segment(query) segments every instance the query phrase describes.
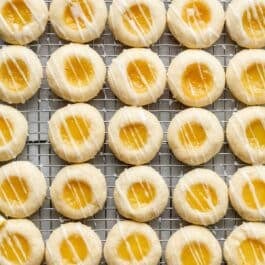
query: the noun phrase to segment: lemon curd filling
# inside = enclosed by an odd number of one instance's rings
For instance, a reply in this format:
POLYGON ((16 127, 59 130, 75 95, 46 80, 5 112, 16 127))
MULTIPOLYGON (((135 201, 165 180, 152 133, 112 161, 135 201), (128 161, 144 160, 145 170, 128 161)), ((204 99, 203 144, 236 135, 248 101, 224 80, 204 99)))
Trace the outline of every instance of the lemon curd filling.
POLYGON ((11 203, 15 203, 19 204, 23 203, 28 199, 29 193, 29 189, 27 184, 25 180, 22 178, 15 176, 8 176, 0 185, 0 198, 5 201, 11 203))
POLYGON ((241 242, 241 243, 238 249, 238 255, 240 259, 240 264, 245 265, 253 265, 264 264, 265 260, 265 245, 261 242, 255 239, 251 239, 249 238, 241 242))
POLYGON ((265 6, 264 4, 260 4, 258 5, 249 7, 248 9, 244 11, 242 18, 242 21, 243 27, 246 33, 250 38, 254 39, 258 39, 263 38, 263 37, 265 33, 265 18, 264 20, 265 14, 265 6))
POLYGON ((11 263, 13 264, 20 265, 26 264, 29 258, 30 258, 31 252, 30 246, 27 240, 21 235, 16 233, 12 234, 9 234, 1 241, 0 246, 0 251, 1 255, 11 263))
POLYGON ((195 100, 201 98, 206 97, 213 87, 213 77, 211 72, 207 65, 202 64, 198 63, 195 63, 188 65, 184 72, 182 77, 181 84, 184 94, 188 97, 195 100))
POLYGON ((218 201, 218 199, 215 191, 213 188, 206 184, 196 184, 189 186, 186 192, 186 199, 190 206, 192 208, 201 212, 207 212, 213 210, 213 208, 217 205, 218 201))
POLYGON ((190 1, 185 5, 184 6, 182 10, 182 18, 185 22, 187 24, 197 31, 198 30, 204 29, 209 23, 211 19, 211 12, 208 6, 204 1, 198 0, 192 0, 194 1, 190 1))
POLYGON ((257 209, 261 208, 265 206, 265 182, 261 180, 256 179, 249 182, 247 182, 244 186, 242 190, 242 196, 244 200, 248 207, 255 209, 257 209))
POLYGON ((152 24, 152 18, 151 13, 149 7, 143 4, 135 4, 125 11, 123 15, 123 22, 128 31, 134 34, 138 35, 142 33, 146 34, 147 33, 151 30, 152 24))
POLYGON ((241 81, 243 85, 243 86, 250 95, 254 95, 258 96, 260 94, 264 94, 265 92, 265 65, 260 63, 254 63, 247 67, 243 72, 241 77, 241 81))
POLYGON ((139 182, 132 184, 129 188, 127 192, 127 197, 130 203, 133 208, 137 208, 142 207, 152 202, 154 199, 156 195, 156 190, 154 186, 150 183, 145 181, 141 182, 139 182))
POLYGON ((90 134, 90 126, 89 122, 82 117, 80 116, 70 116, 65 119, 65 121, 61 124, 60 129, 60 131, 62 139, 68 144, 82 144, 89 138, 90 134))
POLYGON ((87 26, 87 22, 92 22, 93 18, 94 9, 91 2, 88 0, 70 0, 66 7, 64 11, 64 21, 67 26, 74 30, 81 29, 85 28, 87 26))
POLYGON ((131 149, 139 149, 143 147, 147 142, 148 138, 148 131, 145 125, 141 123, 132 123, 134 124, 129 124, 121 128, 119 134, 120 138, 124 145, 131 149))
POLYGON ((138 233, 137 233, 129 235, 126 239, 121 240, 117 248, 117 252, 120 258, 126 261, 132 261, 137 260, 135 261, 140 261, 146 256, 147 256, 150 251, 151 248, 150 243, 148 239, 145 235, 138 233))
POLYGON ((191 122, 185 124, 179 129, 178 136, 183 146, 188 147, 194 147, 196 148, 201 146, 205 141, 207 136, 205 131, 202 125, 196 122, 191 122))
POLYGON ((258 119, 253 121, 246 127, 246 135, 249 143, 253 148, 260 149, 264 149, 265 147, 265 130, 263 122, 265 123, 265 121, 262 121, 258 119))
POLYGON ((198 242, 193 242, 186 244, 183 248, 181 252, 181 256, 180 258, 182 263, 180 264, 185 265, 210 265, 211 263, 211 253, 210 253, 208 248, 205 244, 198 242))
POLYGON ((138 93, 145 93, 155 81, 156 79, 156 71, 152 65, 146 61, 142 60, 134 60, 128 64, 127 71, 128 78, 132 88, 138 93))
POLYGON ((29 68, 28 67, 24 61, 20 59, 9 59, 5 61, 0 65, 0 74, 1 82, 7 89, 15 91, 19 91, 23 90, 27 88, 30 76, 29 68))
POLYGON ((2 146, 6 144, 12 140, 13 128, 13 127, 10 121, 7 119, 0 116, 0 146, 2 146))
POLYGON ((86 183, 82 181, 72 180, 68 182, 67 182, 63 190, 63 198, 66 203, 71 207, 75 209, 80 209, 85 207, 92 202, 93 196, 93 194, 91 188, 91 187, 86 183))
POLYGON ((72 56, 68 58, 67 58, 64 63, 64 69, 66 78, 69 83, 74 86, 80 87, 88 85, 94 76, 94 69, 92 63, 87 58, 83 57, 72 56))
POLYGON ((76 234, 74 234, 63 240, 60 246, 60 253, 63 260, 63 264, 67 264, 71 265, 76 264, 80 264, 88 257, 89 253, 89 251, 86 244, 84 240, 80 235, 76 234))
POLYGON ((26 25, 32 22, 32 14, 29 8, 24 1, 25 0, 10 0, 12 1, 7 1, 7 2, 3 7, 1 11, 2 16, 7 23, 13 28, 17 28, 21 29, 26 25))

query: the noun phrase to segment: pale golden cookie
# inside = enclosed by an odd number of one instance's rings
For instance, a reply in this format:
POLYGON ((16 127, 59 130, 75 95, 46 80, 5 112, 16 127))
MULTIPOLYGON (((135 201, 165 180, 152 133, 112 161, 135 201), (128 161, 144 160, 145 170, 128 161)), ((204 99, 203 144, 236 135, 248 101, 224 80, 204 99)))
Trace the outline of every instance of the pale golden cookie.
POLYGON ((261 49, 250 49, 241 51, 234 56, 230 61, 226 73, 226 78, 228 86, 235 98, 244 103, 248 105, 258 105, 265 104, 265 51, 261 49))
POLYGON ((221 125, 217 118, 214 114, 207 110, 198 108, 190 108, 180 112, 176 114, 172 121, 170 123, 168 130, 168 142, 169 146, 173 153, 176 158, 186 164, 194 166, 202 164, 207 162, 219 152, 223 144, 224 138, 224 133, 221 125))
POLYGON ((79 223, 67 223, 63 224, 52 232, 46 243, 46 250, 45 254, 47 265, 61 265, 66 264, 77 265, 99 265, 102 254, 102 244, 97 234, 89 227, 83 224, 79 223))
POLYGON ((188 172, 182 177, 180 179, 176 186, 173 196, 173 203, 174 207, 179 215, 185 220, 191 223, 201 225, 208 225, 216 223, 225 216, 228 206, 228 190, 226 185, 222 178, 220 177, 214 172, 208 169, 198 168, 188 172))
POLYGON ((115 224, 109 232, 106 241, 104 248, 104 256, 106 261, 108 265, 131 265, 135 264, 140 265, 157 265, 160 259, 162 251, 160 243, 158 237, 156 233, 150 226, 146 224, 129 221, 120 221, 115 224))
POLYGON ((67 106, 57 110, 52 116, 49 122, 49 139, 56 154, 61 158, 69 162, 78 163, 89 160, 95 157, 95 156, 102 146, 104 142, 105 126, 101 115, 98 110, 89 104, 77 103, 78 104, 67 105, 67 106))
POLYGON ((199 226, 186 226, 176 231, 170 238, 167 244, 165 253, 167 265, 221 265, 222 261, 222 253, 221 248, 218 242, 211 232, 207 229, 199 226))
POLYGON ((163 93, 166 86, 166 71, 164 66, 158 55, 149 49, 132 48, 134 49, 130 49, 124 50, 117 58, 113 59, 108 72, 108 81, 112 91, 123 103, 130 105, 141 106, 156 102, 163 93))
POLYGON ((231 38, 239 45, 243 47, 250 48, 261 48, 265 46, 265 22, 264 18, 265 14, 265 4, 263 0, 232 0, 228 6, 226 13, 226 23, 227 29, 231 38))
POLYGON ((265 263, 265 223, 243 223, 243 224, 235 228, 227 238, 224 243, 224 247, 223 251, 224 253, 224 257, 228 265, 261 265, 265 263))
POLYGON ((250 164, 265 164, 265 107, 248 107, 235 112, 229 120, 227 126, 226 130, 226 134, 229 146, 235 155, 244 162, 250 164))
POLYGON ((79 219, 87 218, 93 215, 103 208, 107 195, 107 190, 105 178, 101 171, 92 165, 88 164, 79 164, 77 165, 73 165, 67 166, 60 170, 55 177, 50 189, 50 193, 52 202, 57 211, 63 215, 74 220, 79 219))
POLYGON ((158 152, 162 143, 163 133, 161 125, 155 115, 145 109, 138 107, 123 107, 114 114, 109 123, 108 130, 108 142, 111 149, 118 159, 128 164, 139 165, 150 162, 158 152))
POLYGON ((221 3, 217 0, 174 0, 170 5, 167 14, 167 20, 168 26, 170 30, 173 35, 180 43, 189 48, 205 48, 209 47, 214 44, 220 36, 224 25, 225 17, 224 11, 221 3))
POLYGON ((47 63, 46 73, 49 85, 53 92, 60 97, 68 101, 75 102, 86 102, 95 97, 101 90, 105 81, 106 69, 104 62, 97 52, 87 45, 77 44, 69 44, 59 48, 52 54, 47 63))
POLYGON ((118 40, 124 44, 133 47, 147 47, 154 43, 158 41, 162 34, 165 29, 166 23, 166 12, 164 4, 161 0, 118 0, 114 0, 110 6, 109 17, 109 26, 115 37, 118 40))
POLYGON ((116 207, 120 214, 127 218, 140 222, 146 222, 151 220, 157 217, 162 213, 166 206, 168 201, 169 195, 169 191, 167 185, 164 180, 162 176, 155 170, 151 167, 147 166, 137 166, 124 170, 118 177, 115 183, 114 195, 114 199, 116 207))
POLYGON ((186 51, 179 53, 172 61, 169 67, 167 75, 169 87, 174 97, 183 104, 188 106, 199 107, 205 106, 213 103, 222 93, 225 87, 225 72, 220 62, 213 56, 211 54, 201 50, 186 50, 186 51))
POLYGON ((106 5, 104 0, 52 0, 49 13, 51 23, 57 35, 61 38, 70 41, 80 43, 86 43, 91 41, 100 37, 100 36, 104 30, 107 18, 107 10, 106 5))
POLYGON ((43 239, 41 234, 38 228, 30 221, 26 219, 11 219, 3 222, 0 228, 0 265, 38 265, 42 264, 44 253, 45 248, 43 239))
POLYGON ((27 136, 28 132, 28 125, 27 121, 21 112, 12 107, 5 105, 0 104, 0 161, 7 161, 16 158, 23 150, 26 143, 27 136))
POLYGON ((48 9, 46 3, 42 0, 0 0, 0 38, 9 43, 14 44, 24 45, 29 43, 38 39, 45 30, 48 19, 48 9))

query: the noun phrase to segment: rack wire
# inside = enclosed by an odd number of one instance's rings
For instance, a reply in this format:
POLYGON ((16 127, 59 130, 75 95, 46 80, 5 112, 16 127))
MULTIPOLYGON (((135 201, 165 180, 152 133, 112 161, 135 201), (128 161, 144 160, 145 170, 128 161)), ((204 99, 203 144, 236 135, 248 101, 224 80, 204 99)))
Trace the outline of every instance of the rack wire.
MULTIPOLYGON (((48 129, 47 122, 54 111, 68 104, 54 95, 49 89, 46 76, 37 95, 25 104, 16 106, 26 117, 29 123, 29 136, 24 151, 16 160, 29 160, 39 167, 46 176, 47 184, 50 186, 57 172, 66 164, 56 156, 49 143, 47 133, 48 129)), ((157 219, 149 223, 158 233, 163 250, 171 234, 181 227, 188 224, 178 217, 172 206, 172 191, 181 176, 193 168, 182 164, 174 158, 169 149, 166 140, 166 132, 170 121, 176 113, 186 108, 174 100, 167 89, 157 103, 149 105, 146 108, 156 115, 162 125, 164 132, 164 140, 159 153, 150 164, 161 173, 167 183, 170 190, 170 200, 163 214, 157 219)), ((92 218, 81 221, 92 227, 98 234, 104 244, 108 232, 117 221, 122 218, 116 211, 113 199, 113 193, 115 178, 122 170, 128 166, 118 161, 111 152, 105 139, 104 146, 95 158, 89 162, 101 169, 106 177, 108 188, 108 197, 104 209, 92 218)), ((69 221, 56 212, 51 203, 49 195, 47 195, 44 206, 30 218, 40 229, 45 241, 52 231, 62 223, 69 221)), ((201 167, 213 169, 227 182, 230 176, 242 165, 233 155, 225 142, 221 151, 209 162, 201 167)), ((38 41, 28 45, 40 58, 45 72, 46 63, 51 53, 66 43, 58 38, 48 22, 46 31, 38 41)), ((124 48, 121 44, 115 41, 107 26, 102 37, 90 44, 103 58, 108 67, 112 59, 121 53, 124 48)), ((174 57, 185 48, 178 43, 167 29, 160 40, 150 48, 158 54, 167 68, 174 57)), ((106 83, 101 93, 94 99, 89 102, 99 110, 104 118, 106 127, 113 113, 123 105, 113 94, 106 83)), ((224 127, 227 121, 234 111, 243 107, 231 95, 226 87, 222 96, 213 104, 207 108, 216 114, 224 127)), ((234 44, 224 30, 218 42, 207 50, 219 60, 225 68, 233 55, 239 51, 239 47, 234 44)), ((209 227, 221 244, 235 226, 243 222, 230 206, 226 215, 218 224, 209 227)), ((220 0, 225 10, 230 0, 220 0)), ((166 7, 168 7, 170 0, 164 0, 166 7)), ((165 264, 164 256, 159 264, 165 264)), ((107 6, 111 4, 111 0, 106 0, 107 6)), ((46 0, 48 6, 52 0, 46 0)), ((0 46, 5 45, 0 42, 0 46)), ((107 264, 102 260, 102 264, 107 264)))

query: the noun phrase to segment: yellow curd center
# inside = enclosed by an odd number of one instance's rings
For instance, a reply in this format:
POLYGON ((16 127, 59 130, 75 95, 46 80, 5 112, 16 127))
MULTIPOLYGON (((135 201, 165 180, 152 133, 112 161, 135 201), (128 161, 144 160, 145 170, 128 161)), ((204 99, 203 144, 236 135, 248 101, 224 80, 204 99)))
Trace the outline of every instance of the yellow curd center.
POLYGON ((13 127, 10 121, 7 119, 0 116, 0 146, 2 146, 6 144, 12 140, 13 128, 13 127))
MULTIPOLYGON (((249 143, 252 147, 257 149, 261 149, 265 148, 265 130, 263 122, 260 120, 259 119, 252 121, 246 128, 246 135, 249 143)), ((264 122, 265 124, 265 121, 264 122)))
POLYGON ((128 78, 132 88, 138 93, 145 93, 149 88, 155 82, 156 78, 156 71, 152 65, 146 61, 142 60, 134 60, 128 64, 127 71, 128 78))
POLYGON ((127 196, 130 203, 133 208, 137 208, 142 207, 152 202, 154 199, 156 195, 156 190, 154 186, 151 183, 144 181, 143 182, 139 182, 132 184, 129 188, 127 192, 127 196))
POLYGON ((71 85, 75 86, 80 87, 88 85, 94 76, 94 69, 92 64, 88 59, 83 57, 72 56, 68 58, 67 58, 64 63, 64 69, 67 80, 71 85))
POLYGON ((129 236, 125 239, 120 242, 117 248, 117 252, 120 258, 124 260, 125 261, 140 261, 146 256, 147 256, 151 248, 149 240, 144 235, 139 233, 136 233, 129 236))
POLYGON ((28 199, 29 193, 28 185, 24 179, 16 176, 8 176, 0 185, 0 198, 5 201, 10 203, 14 203, 21 204, 25 202, 28 199))
POLYGON ((243 71, 241 78, 241 81, 243 85, 247 92, 251 95, 258 96, 265 93, 265 64, 255 63, 250 65, 247 69, 243 71))
POLYGON ((60 128, 60 132, 63 140, 68 144, 81 144, 83 143, 89 138, 90 134, 90 126, 89 122, 82 117, 80 116, 70 116, 65 119, 64 123, 61 124, 60 128))
POLYGON ((61 256, 63 259, 63 264, 67 265, 82 264, 84 260, 88 257, 89 253, 89 251, 86 244, 84 240, 81 235, 75 234, 77 235, 74 234, 63 240, 60 246, 60 252, 61 256))
POLYGON ((7 2, 3 7, 1 11, 2 16, 7 23, 13 28, 16 28, 21 29, 26 25, 32 22, 33 17, 31 12, 29 8, 26 4, 24 0, 10 0, 12 1, 7 1, 7 2))
POLYGON ((18 265, 24 265, 29 260, 31 253, 30 245, 29 244, 26 238, 25 239, 22 235, 15 233, 14 234, 10 234, 3 239, 0 244, 0 250, 1 256, 2 256, 10 262, 10 263, 18 265))
POLYGON ((213 87, 213 78, 212 74, 210 70, 207 65, 196 63, 192 64, 190 64, 185 70, 182 77, 182 84, 181 84, 184 94, 188 97, 192 99, 198 99, 206 97, 213 87))
POLYGON ((209 23, 211 19, 211 12, 207 4, 203 1, 197 0, 192 0, 194 1, 190 1, 185 5, 184 6, 182 10, 182 18, 185 22, 187 24, 197 31, 203 29, 208 26, 209 23))
POLYGON ((147 142, 148 138, 148 133, 147 129, 145 125, 141 123, 135 123, 133 124, 129 124, 121 128, 119 134, 120 138, 124 145, 131 149, 139 149, 143 147, 147 142))
POLYGON ((145 34, 149 32, 152 26, 152 18, 151 13, 149 7, 144 4, 135 4, 125 11, 123 15, 123 22, 128 31, 135 35, 145 34))
POLYGON ((26 64, 23 60, 19 59, 9 59, 5 61, 0 65, 0 75, 1 81, 6 88, 10 90, 16 91, 20 91, 25 89, 28 85, 30 76, 30 72, 27 65, 26 64))
POLYGON ((238 249, 238 253, 240 260, 240 264, 245 265, 253 265, 264 264, 265 260, 265 245, 261 242, 255 239, 249 239, 251 238, 244 240, 240 245, 238 249))
POLYGON ((210 265, 211 263, 211 253, 210 253, 208 248, 205 244, 198 242, 192 242, 190 243, 185 245, 182 250, 181 253, 181 259, 182 265, 210 265))
POLYGON ((259 39, 264 37, 265 31, 265 18, 264 20, 265 14, 265 7, 264 3, 259 5, 253 6, 244 11, 242 18, 242 21, 243 27, 246 33, 250 38, 255 39, 259 39))
POLYGON ((206 133, 202 125, 198 123, 194 122, 190 122, 192 123, 187 123, 185 124, 179 129, 178 136, 183 146, 188 147, 194 147, 196 148, 201 146, 205 141, 207 137, 206 133))
POLYGON ((261 208, 265 206, 265 182, 261 180, 255 179, 257 180, 252 180, 250 183, 248 182, 245 184, 242 190, 242 196, 244 200, 248 207, 255 209, 261 208))
POLYGON ((76 30, 85 28, 87 24, 87 22, 91 22, 93 19, 94 7, 93 9, 92 3, 88 0, 70 0, 70 1, 67 5, 64 12, 64 20, 65 24, 69 26, 72 29, 76 30))
POLYGON ((216 193, 214 189, 208 185, 204 184, 196 184, 189 186, 186 192, 186 199, 190 206, 192 208, 199 211, 203 212, 207 212, 213 210, 213 208, 217 205, 218 201, 218 199, 216 193))
POLYGON ((93 197, 93 193, 90 186, 86 183, 82 181, 72 180, 65 185, 65 186, 63 190, 63 198, 67 203, 69 206, 75 209, 79 209, 85 207, 92 202, 93 197))

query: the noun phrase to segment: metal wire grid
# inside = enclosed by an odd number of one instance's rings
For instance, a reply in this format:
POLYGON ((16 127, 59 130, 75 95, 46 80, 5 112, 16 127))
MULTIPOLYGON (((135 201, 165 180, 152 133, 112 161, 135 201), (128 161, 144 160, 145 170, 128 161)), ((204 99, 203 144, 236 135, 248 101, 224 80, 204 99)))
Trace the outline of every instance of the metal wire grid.
MULTIPOLYGON (((65 164, 54 153, 49 143, 47 133, 47 122, 54 111, 68 104, 54 95, 49 89, 46 78, 44 78, 41 88, 37 95, 24 105, 15 106, 26 116, 29 123, 29 137, 24 151, 16 160, 28 160, 39 166, 46 178, 49 187, 56 174, 65 164)), ((166 140, 166 133, 170 120, 181 110, 186 108, 175 101, 167 90, 159 101, 146 107, 150 111, 155 114, 160 121, 164 131, 164 140, 159 153, 150 164, 163 175, 170 189, 170 201, 161 217, 149 223, 158 233, 163 249, 171 235, 179 228, 188 224, 177 216, 171 204, 172 191, 181 176, 192 168, 184 165, 177 161, 170 152, 166 140)), ((108 197, 104 209, 92 218, 81 221, 90 226, 97 232, 104 243, 108 232, 117 221, 122 218, 116 211, 113 199, 113 193, 115 178, 122 170, 129 166, 120 162, 114 157, 105 141, 104 145, 100 152, 90 163, 101 169, 106 177, 108 185, 108 197)), ((44 206, 30 218, 40 229, 45 240, 50 233, 62 223, 70 221, 58 214, 51 204, 49 195, 47 195, 44 206)), ((221 151, 208 163, 202 166, 214 170, 227 181, 241 164, 233 155, 225 142, 221 151)), ((40 39, 28 46, 37 53, 42 62, 44 70, 48 59, 52 52, 66 43, 59 39, 55 34, 50 24, 48 24, 45 33, 40 39)), ((114 39, 112 34, 107 27, 100 39, 95 41, 90 44, 103 58, 108 67, 112 59, 120 53, 124 47, 114 39)), ((100 95, 89 102, 99 110, 104 118, 106 127, 113 113, 123 105, 113 94, 106 83, 100 95)), ((150 48, 158 54, 167 68, 175 56, 184 49, 167 30, 158 42, 150 48)), ((207 108, 216 114, 224 127, 227 121, 233 112, 242 107, 237 101, 232 98, 227 88, 221 98, 207 108)), ((229 38, 225 30, 217 43, 207 50, 218 58, 225 68, 231 58, 239 49, 229 38)), ((230 206, 227 214, 218 224, 209 227, 221 244, 231 231, 235 225, 240 225, 242 221, 230 206)), ((225 9, 231 0, 220 0, 225 9)), ((159 264, 165 264, 164 256, 159 264)), ((108 7, 112 1, 106 0, 108 7)), ((167 8, 170 0, 165 0, 167 8)), ((46 0, 48 6, 52 0, 46 0)), ((0 42, 0 46, 5 45, 0 42)), ((103 260, 101 264, 106 264, 103 260)))

